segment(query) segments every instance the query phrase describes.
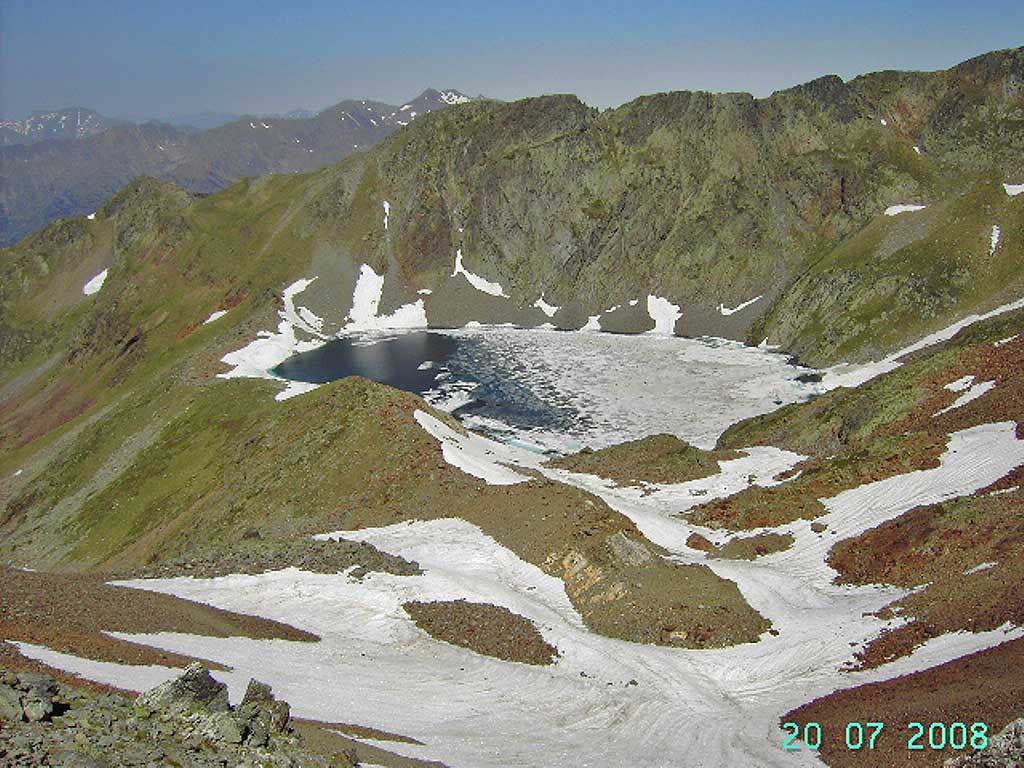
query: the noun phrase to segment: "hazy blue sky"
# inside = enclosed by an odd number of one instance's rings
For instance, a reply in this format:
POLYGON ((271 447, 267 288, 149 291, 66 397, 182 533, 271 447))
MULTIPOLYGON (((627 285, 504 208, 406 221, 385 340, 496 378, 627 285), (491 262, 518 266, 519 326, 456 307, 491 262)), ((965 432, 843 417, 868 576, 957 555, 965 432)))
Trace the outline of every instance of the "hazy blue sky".
POLYGON ((115 116, 169 116, 209 109, 239 113, 325 107, 344 98, 373 98, 394 103, 410 98, 427 86, 446 87, 508 99, 551 92, 573 92, 594 106, 616 105, 641 94, 674 89, 745 90, 761 95, 831 72, 845 77, 880 69, 940 69, 987 50, 1024 45, 1024 4, 1021 0, 844 2, 695 0, 691 2, 591 2, 375 0, 371 2, 298 2, 158 0, 0 0, 0 117, 23 117, 34 109, 81 105, 115 116))

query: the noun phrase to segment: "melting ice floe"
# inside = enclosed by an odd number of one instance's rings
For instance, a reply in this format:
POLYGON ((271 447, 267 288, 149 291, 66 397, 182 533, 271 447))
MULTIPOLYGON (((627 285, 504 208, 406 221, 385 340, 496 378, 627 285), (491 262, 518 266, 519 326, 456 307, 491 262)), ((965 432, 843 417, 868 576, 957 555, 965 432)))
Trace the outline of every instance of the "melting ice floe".
POLYGON ((978 322, 983 321, 1007 312, 1024 308, 1024 297, 1015 301, 1001 306, 980 315, 973 314, 965 317, 945 328, 933 333, 906 347, 878 361, 860 365, 840 364, 827 369, 822 380, 822 386, 827 390, 842 386, 847 387, 856 387, 877 376, 902 366, 902 358, 914 352, 951 339, 962 329, 978 322))
POLYGON ((884 212, 886 216, 895 216, 904 213, 922 210, 927 207, 923 205, 909 204, 900 204, 896 205, 890 206, 884 212))
MULTIPOLYGON (((231 670, 215 672, 238 701, 250 676, 269 682, 298 717, 359 723, 418 739, 423 745, 382 744, 410 757, 440 760, 453 767, 623 765, 675 766, 821 766, 814 754, 783 752, 778 718, 789 709, 836 689, 908 674, 1024 635, 1020 628, 1006 627, 984 633, 951 633, 929 641, 910 656, 869 671, 845 674, 838 670, 852 660, 853 649, 903 621, 870 615, 907 591, 873 586, 836 585, 824 558, 829 546, 916 506, 971 493, 1024 462, 1024 445, 1009 421, 954 433, 938 467, 871 483, 825 500, 825 521, 839 536, 817 536, 803 520, 780 528, 796 538, 791 549, 751 561, 717 561, 684 546, 693 526, 671 513, 680 504, 691 504, 690 484, 658 487, 649 495, 588 476, 542 469, 550 477, 595 491, 684 563, 701 563, 735 582, 749 603, 772 621, 779 636, 766 635, 758 642, 724 649, 692 650, 643 645, 610 639, 587 631, 561 584, 463 520, 444 519, 322 535, 370 543, 380 550, 418 562, 424 572, 419 576, 316 574, 290 569, 258 575, 130 581, 123 584, 281 621, 320 635, 320 643, 206 637, 174 633, 144 634, 112 633, 114 637, 220 662, 231 670), (530 619, 561 654, 553 666, 541 667, 504 662, 434 640, 417 628, 400 606, 409 600, 458 600, 493 603, 530 619)), ((156 683, 159 669, 95 662, 20 643, 24 654, 106 683, 137 690, 156 683)), ((708 488, 745 486, 742 474, 751 470, 764 485, 796 456, 760 448, 743 459, 723 463, 721 476, 698 481, 708 488)), ((496 444, 490 450, 513 465, 538 466, 538 457, 496 444)))
POLYGON ((82 290, 85 295, 93 295, 100 291, 108 275, 108 270, 104 269, 103 271, 96 275, 84 284, 82 290))
POLYGON ((462 274, 473 287, 481 291, 497 297, 507 297, 499 283, 490 281, 465 269, 462 263, 462 252, 460 247, 456 253, 454 270, 451 276, 455 277, 462 274))

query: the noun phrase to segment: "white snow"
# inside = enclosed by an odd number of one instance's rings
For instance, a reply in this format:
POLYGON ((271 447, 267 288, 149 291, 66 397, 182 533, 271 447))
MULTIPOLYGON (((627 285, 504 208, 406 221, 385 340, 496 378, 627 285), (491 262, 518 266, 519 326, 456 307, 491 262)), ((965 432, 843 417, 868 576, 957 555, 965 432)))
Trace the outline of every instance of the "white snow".
POLYGON ((992 344, 996 347, 1000 347, 1018 338, 1019 333, 1014 335, 1001 339, 997 341, 992 344))
POLYGON ((822 384, 825 390, 830 390, 840 386, 856 387, 877 376, 902 366, 901 358, 921 349, 949 340, 964 328, 981 321, 1015 310, 1024 308, 1024 297, 979 315, 969 315, 941 330, 937 331, 902 349, 878 361, 861 365, 840 364, 827 369, 824 373, 822 384))
MULTIPOLYGON (((299 279, 283 290, 283 307, 279 312, 280 320, 277 332, 261 331, 259 337, 244 347, 224 356, 221 361, 232 366, 232 370, 217 375, 222 378, 248 377, 284 381, 269 371, 294 354, 318 348, 327 340, 320 331, 323 321, 305 307, 296 308, 294 298, 308 287, 316 278, 299 279), (309 335, 310 339, 300 339, 298 334, 309 335)), ((283 400, 315 389, 317 385, 303 382, 287 382, 287 387, 274 397, 278 400, 283 400)))
POLYGON ((963 572, 963 575, 971 575, 988 570, 998 565, 998 562, 985 562, 963 572))
POLYGON ((89 220, 94 220, 97 212, 94 211, 85 217, 89 220))
POLYGON ((682 315, 679 306, 672 303, 667 299, 653 295, 647 295, 647 310, 650 317, 655 323, 655 327, 647 333, 666 335, 673 335, 675 324, 682 315))
POLYGON ((383 224, 385 230, 388 230, 388 225, 390 209, 390 204, 388 200, 384 200, 382 204, 384 209, 383 224))
POLYGON ((454 270, 451 277, 455 277, 461 274, 468 280, 473 287, 480 291, 499 297, 507 297, 499 283, 490 281, 465 269, 462 263, 462 250, 457 248, 454 270))
POLYGON ((450 91, 442 91, 439 98, 445 103, 451 105, 466 103, 470 101, 469 97, 450 91))
POLYGON ((583 331, 601 331, 600 319, 600 315, 593 315, 588 317, 586 324, 579 330, 583 331))
POLYGON ((423 410, 415 410, 414 417, 419 425, 440 442, 444 458, 447 463, 470 475, 483 480, 490 485, 510 485, 529 481, 530 478, 511 470, 500 462, 502 454, 508 455, 510 449, 506 446, 470 433, 463 436, 423 410))
MULTIPOLYGON (((711 560, 682 543, 695 528, 672 512, 691 503, 686 484, 653 489, 615 488, 598 478, 545 469, 536 454, 480 439, 467 441, 435 420, 424 419, 423 427, 484 465, 471 464, 486 475, 508 465, 539 467, 546 476, 596 491, 682 564, 703 564, 736 583, 748 602, 771 621, 779 636, 763 635, 758 642, 723 649, 687 650, 618 641, 588 632, 559 580, 524 561, 465 520, 445 519, 323 534, 315 538, 357 540, 420 564, 422 575, 404 576, 373 572, 355 580, 348 573, 314 574, 293 568, 259 575, 127 581, 121 585, 164 593, 290 624, 323 638, 312 643, 198 636, 176 633, 138 634, 110 633, 116 638, 222 663, 228 670, 216 672, 237 702, 250 676, 268 682, 298 717, 356 723, 412 737, 423 745, 389 744, 404 755, 460 767, 621 765, 802 767, 821 765, 812 753, 783 753, 779 717, 790 709, 834 690, 911 673, 1023 636, 1023 629, 1006 625, 990 632, 953 632, 928 641, 909 656, 865 672, 843 673, 855 650, 903 619, 882 620, 871 614, 909 592, 887 587, 838 585, 824 558, 832 544, 916 506, 974 492, 1024 462, 1024 442, 1016 440, 1012 421, 954 433, 938 467, 868 484, 823 501, 828 513, 822 519, 838 536, 816 536, 805 519, 780 528, 797 539, 791 549, 751 561, 711 560), (504 662, 435 640, 417 628, 401 607, 407 601, 459 600, 496 604, 529 619, 561 654, 554 665, 543 667, 504 662)), ((167 670, 98 663, 20 643, 25 654, 105 683, 138 690, 167 678, 167 670)), ((751 471, 763 485, 797 457, 774 449, 757 449, 743 458, 724 463, 721 476, 698 481, 713 492, 738 490, 751 471)))
POLYGON ((718 306, 718 310, 722 316, 729 316, 739 312, 763 298, 763 294, 755 297, 733 308, 727 308, 721 302, 718 306))
MULTIPOLYGON (((808 397, 821 391, 820 384, 795 381, 797 376, 809 370, 789 365, 786 356, 725 340, 698 340, 654 334, 566 333, 536 329, 487 328, 446 331, 447 335, 474 340, 472 367, 485 372, 497 365, 515 388, 526 390, 554 411, 573 415, 570 423, 548 429, 508 426, 508 435, 557 450, 579 450, 582 446, 597 448, 654 434, 673 434, 699 447, 710 448, 729 424, 808 397)), ((445 380, 427 400, 439 408, 456 380, 445 380)), ((475 426, 475 417, 464 416, 464 423, 475 426)))
POLYGON ((218 310, 211 313, 209 317, 204 321, 204 325, 209 324, 213 322, 227 314, 228 310, 218 310))
POLYGON ((23 472, 23 469, 19 469, 14 472, 13 476, 16 477, 20 476, 23 472))
POLYGON ((915 153, 920 154, 918 155, 922 154, 922 149, 919 145, 914 145, 913 150, 914 148, 915 153))
POLYGON ((255 129, 256 127, 254 123, 252 122, 249 123, 251 129, 255 129))
POLYGON ((423 288, 418 290, 417 293, 421 295, 430 295, 433 293, 432 289, 427 288, 423 288))
POLYGON ((880 121, 881 125, 886 126, 889 124, 885 118, 880 118, 880 121))
POLYGON ((1024 192, 1024 184, 1014 184, 1004 183, 1003 186, 1005 191, 1007 195, 1014 197, 1024 192))
POLYGON ((961 407, 982 396, 995 387, 994 380, 973 384, 974 376, 970 375, 944 386, 948 390, 962 393, 952 404, 936 412, 933 416, 937 416, 961 407))
POLYGON ((93 295, 100 291, 108 275, 108 270, 105 269, 84 284, 82 290, 85 295, 93 295))
POLYGON ((999 243, 1001 231, 999 225, 994 225, 991 232, 989 254, 993 255, 999 243))
POLYGON ((389 315, 379 315, 379 306, 384 288, 385 275, 378 275, 368 264, 363 264, 353 292, 353 304, 348 316, 349 321, 344 328, 344 332, 358 332, 418 328, 424 328, 428 325, 424 302, 420 299, 413 303, 402 305, 389 315))
POLYGON ((532 306, 541 310, 546 316, 550 318, 554 316, 561 307, 548 304, 545 300, 543 293, 533 304, 532 306))
POLYGON ((629 301, 629 306, 635 306, 639 303, 639 299, 634 299, 629 301))
POLYGON ((907 212, 912 212, 922 210, 927 207, 923 205, 911 204, 899 204, 897 205, 889 206, 884 212, 886 216, 895 216, 907 212))

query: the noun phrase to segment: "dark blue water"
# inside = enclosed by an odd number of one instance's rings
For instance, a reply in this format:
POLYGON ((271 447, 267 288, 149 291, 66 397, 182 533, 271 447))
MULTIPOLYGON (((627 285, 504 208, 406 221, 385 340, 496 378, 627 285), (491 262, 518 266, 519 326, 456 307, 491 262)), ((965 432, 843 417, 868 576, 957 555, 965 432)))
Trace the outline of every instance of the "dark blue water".
POLYGON ((458 417, 479 416, 524 429, 540 428, 561 431, 585 426, 586 420, 569 404, 561 400, 551 385, 544 386, 536 377, 525 377, 526 367, 492 346, 482 337, 457 337, 431 332, 411 332, 372 342, 355 337, 332 340, 318 349, 292 356, 271 371, 288 380, 316 383, 324 383, 356 375, 437 400, 439 394, 466 384, 476 384, 471 401, 452 412, 458 417))

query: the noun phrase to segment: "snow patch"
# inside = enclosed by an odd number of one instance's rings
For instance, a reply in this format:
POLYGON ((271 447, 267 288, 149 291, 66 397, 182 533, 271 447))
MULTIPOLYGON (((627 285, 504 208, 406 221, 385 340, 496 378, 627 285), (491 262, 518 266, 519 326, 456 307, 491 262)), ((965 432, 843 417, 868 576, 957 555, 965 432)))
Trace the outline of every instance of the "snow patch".
POLYGON ((541 310, 547 317, 552 318, 560 308, 559 306, 555 306, 548 304, 544 299, 543 293, 533 304, 532 306, 541 310))
POLYGON ((346 332, 372 331, 428 327, 424 303, 422 299, 410 304, 402 305, 389 315, 379 316, 379 306, 382 296, 385 277, 376 273, 369 265, 363 264, 353 292, 353 304, 348 316, 349 321, 343 329, 346 332))
POLYGON ((985 562, 963 572, 963 575, 971 575, 988 570, 998 565, 998 562, 985 562))
POLYGON ((211 313, 209 317, 205 320, 203 324, 209 324, 213 322, 227 314, 228 310, 218 310, 211 313))
POLYGON ((588 316, 587 323, 579 330, 583 331, 601 331, 600 319, 600 315, 588 316))
POLYGON ((998 245, 1000 239, 1001 231, 999 225, 994 225, 991 231, 990 240, 989 255, 993 255, 998 245))
POLYGON ((1003 186, 1006 194, 1012 197, 1019 195, 1024 192, 1024 184, 1012 184, 1004 183, 1003 186))
POLYGON ((915 144, 913 148, 916 154, 921 155, 923 151, 921 147, 915 144))
POLYGON ((384 209, 383 224, 385 230, 389 229, 388 228, 389 217, 390 209, 390 204, 388 200, 384 200, 382 204, 384 209))
POLYGON ((462 262, 462 253, 461 248, 457 250, 454 269, 451 277, 455 277, 460 274, 464 276, 475 289, 497 297, 507 297, 499 283, 490 281, 465 269, 462 262))
POLYGON ((97 212, 94 211, 85 217, 89 220, 94 220, 97 212))
POLYGON ((724 316, 729 316, 739 312, 763 298, 763 294, 755 297, 733 308, 727 308, 721 302, 718 306, 719 313, 724 316))
POLYGON ((93 295, 99 292, 103 286, 108 274, 108 270, 104 269, 103 271, 93 277, 83 285, 82 290, 85 295, 93 295))
MULTIPOLYGON (((995 387, 995 381, 992 380, 970 385, 951 405, 936 412, 932 417, 935 417, 959 408, 979 398, 995 387)), ((963 379, 945 387, 953 391, 961 391, 963 386, 959 389, 955 389, 953 385, 960 385, 963 379)), ((964 378, 973 380, 973 376, 964 378)))
POLYGON ((430 289, 428 288, 418 289, 417 293, 421 295, 430 295, 434 292, 430 289))
POLYGON ((895 216, 904 213, 917 211, 925 209, 926 205, 908 204, 900 204, 896 205, 890 206, 884 212, 886 216, 895 216))
POLYGON ((655 327, 647 332, 654 334, 673 335, 675 324, 682 315, 679 306, 671 303, 668 299, 648 294, 647 301, 647 310, 650 317, 655 323, 655 327))
POLYGON ((965 327, 1017 309, 1024 308, 1024 297, 1015 301, 1001 306, 981 315, 969 315, 939 331, 933 333, 879 361, 860 365, 840 364, 825 370, 822 381, 823 388, 827 391, 841 386, 856 387, 884 373, 894 370, 902 365, 902 358, 912 353, 936 344, 949 340, 965 327))
POLYGON ((1016 339, 1019 334, 1014 334, 1014 335, 1001 339, 993 343, 993 346, 1000 347, 1016 339))
POLYGON ((443 456, 446 462, 468 474, 483 480, 490 485, 509 485, 528 482, 530 478, 514 471, 500 463, 502 453, 509 455, 508 449, 503 450, 501 444, 472 434, 461 435, 439 420, 423 411, 417 409, 413 415, 418 424, 441 444, 443 456))

